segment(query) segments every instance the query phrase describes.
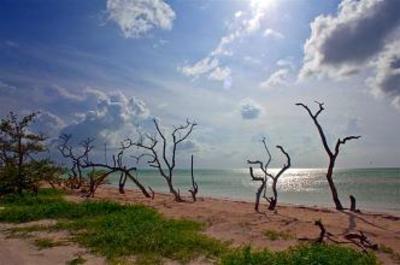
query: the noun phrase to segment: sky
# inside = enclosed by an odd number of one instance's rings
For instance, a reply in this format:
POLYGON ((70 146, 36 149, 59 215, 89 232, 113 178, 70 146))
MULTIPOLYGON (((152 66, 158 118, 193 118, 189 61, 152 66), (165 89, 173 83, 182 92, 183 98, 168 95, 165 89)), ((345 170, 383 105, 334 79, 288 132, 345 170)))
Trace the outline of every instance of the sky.
MULTIPOLYGON (((336 166, 347 168, 400 166, 400 12, 400 0, 344 0, 340 1, 294 0, 98 0, 89 1, 71 0, 66 1, 40 0, 1 0, 0 5, 0 114, 3 118, 10 110, 22 115, 32 111, 41 111, 33 129, 44 133, 54 140, 62 133, 71 133, 77 143, 87 137, 96 137, 95 155, 100 157, 105 142, 110 149, 118 147, 121 140, 154 130, 152 120, 157 118, 165 132, 189 119, 198 123, 192 135, 178 149, 178 167, 186 168, 189 164, 190 154, 195 154, 197 168, 245 168, 247 159, 264 159, 265 155, 260 140, 265 136, 273 154, 272 166, 279 167, 285 159, 274 146, 282 145, 292 157, 292 167, 325 167, 328 161, 316 129, 307 112, 294 104, 301 101, 317 111, 315 100, 325 103, 325 110, 319 117, 332 149, 337 139, 350 135, 362 135, 361 139, 348 142, 341 150, 336 166)), ((52 157, 59 159, 54 151, 52 157)))

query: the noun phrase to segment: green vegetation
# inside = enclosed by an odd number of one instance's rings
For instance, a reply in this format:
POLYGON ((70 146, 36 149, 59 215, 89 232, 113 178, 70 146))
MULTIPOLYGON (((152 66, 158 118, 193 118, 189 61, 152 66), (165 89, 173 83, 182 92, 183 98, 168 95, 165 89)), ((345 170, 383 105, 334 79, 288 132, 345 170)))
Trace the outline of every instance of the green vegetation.
POLYGON ((83 257, 79 256, 75 258, 66 263, 66 265, 80 265, 86 263, 86 261, 83 257))
POLYGON ((390 247, 387 246, 383 244, 382 243, 379 247, 379 250, 384 253, 389 254, 393 262, 397 263, 395 264, 400 264, 400 254, 396 252, 390 247))
POLYGON ((34 241, 35 246, 39 248, 40 249, 50 248, 59 246, 63 246, 66 245, 66 242, 62 241, 55 241, 49 238, 39 238, 34 241))
POLYGON ((274 252, 268 250, 258 251, 252 251, 250 247, 234 250, 222 258, 220 265, 320 265, 324 264, 329 265, 375 265, 379 264, 374 255, 370 254, 362 254, 351 249, 334 245, 317 244, 313 245, 306 244, 294 247, 284 251, 274 252))
POLYGON ((38 113, 31 113, 19 119, 15 113, 11 112, 6 118, 0 120, 0 194, 13 194, 17 193, 21 194, 24 191, 36 192, 41 182, 45 181, 52 185, 58 182, 62 173, 62 169, 56 166, 52 161, 45 159, 33 159, 38 154, 46 151, 45 142, 46 138, 43 134, 33 133, 29 128, 34 120, 38 113))
MULTIPOLYGON (((104 256, 111 262, 116 263, 134 256, 136 264, 162 264, 166 258, 184 263, 198 256, 204 256, 216 261, 222 265, 236 265, 269 264, 273 265, 288 264, 318 264, 322 265, 345 264, 355 264, 372 265, 377 264, 374 255, 365 255, 349 248, 325 245, 306 245, 279 252, 264 251, 254 252, 249 248, 231 249, 224 243, 201 234, 204 224, 192 221, 168 219, 159 214, 156 210, 140 205, 123 205, 107 201, 75 203, 67 201, 63 198, 62 192, 50 189, 41 189, 36 197, 28 192, 21 195, 8 195, 0 198, 0 221, 18 223, 44 219, 57 219, 57 224, 46 228, 68 230, 72 234, 71 240, 85 246, 93 252, 104 256)), ((43 230, 45 226, 36 225, 15 230, 28 233, 36 230, 43 230)), ((43 239, 35 243, 43 247, 51 247, 55 242, 43 239)), ((70 264, 82 264, 82 260, 75 259, 70 261, 70 264)), ((272 234, 282 237, 281 233, 276 232, 272 234)))
POLYGON ((272 241, 279 240, 287 240, 294 239, 294 236, 285 231, 267 230, 266 231, 265 229, 264 234, 267 238, 268 239, 272 241))
POLYGON ((4 208, 0 213, 0 221, 18 223, 44 219, 55 219, 59 220, 55 228, 66 229, 73 233, 72 240, 77 242, 97 253, 102 255, 111 260, 120 257, 134 255, 141 257, 151 257, 153 260, 155 255, 185 262, 199 255, 203 255, 213 257, 221 255, 226 249, 225 244, 201 234, 202 224, 186 220, 171 220, 165 218, 152 209, 141 205, 127 206, 105 201, 97 202, 74 203, 65 201, 59 191, 44 189, 36 196, 26 193, 21 196, 10 195, 1 199, 0 203, 4 208))

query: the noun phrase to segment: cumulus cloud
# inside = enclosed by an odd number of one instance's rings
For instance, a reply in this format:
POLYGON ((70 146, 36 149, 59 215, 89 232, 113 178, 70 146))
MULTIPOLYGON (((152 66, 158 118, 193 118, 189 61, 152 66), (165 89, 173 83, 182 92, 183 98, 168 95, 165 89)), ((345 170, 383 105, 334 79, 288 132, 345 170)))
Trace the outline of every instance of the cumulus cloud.
POLYGON ((52 138, 56 137, 62 128, 65 127, 65 122, 58 116, 50 112, 43 110, 39 112, 39 113, 31 127, 34 131, 43 133, 48 137, 52 138))
POLYGON ((400 109, 400 41, 388 46, 378 59, 376 63, 376 76, 369 82, 373 89, 373 93, 376 95, 383 95, 392 98, 394 105, 400 109))
POLYGON ((268 78, 267 80, 263 81, 260 85, 261 88, 265 88, 267 89, 279 87, 287 84, 288 78, 290 72, 288 68, 281 68, 283 69, 279 69, 271 74, 268 78))
POLYGON ((295 67, 293 63, 290 59, 281 59, 276 62, 276 65, 280 68, 274 72, 264 81, 260 83, 260 88, 270 89, 285 86, 288 84, 289 80, 290 74, 294 71, 295 67))
POLYGON ((62 129, 62 133, 66 133, 76 135, 78 139, 83 139, 89 137, 95 138, 101 141, 110 143, 113 145, 118 145, 121 140, 133 135, 140 128, 144 128, 150 125, 152 119, 150 116, 150 112, 143 101, 135 98, 129 98, 121 93, 109 94, 106 98, 100 98, 95 109, 88 111, 82 115, 80 120, 76 121, 62 129))
POLYGON ((284 35, 281 33, 270 28, 268 28, 264 31, 263 35, 266 37, 278 40, 284 38, 284 35))
POLYGON ((248 98, 245 99, 240 102, 240 112, 243 119, 248 120, 255 119, 259 117, 263 112, 263 107, 253 100, 248 98))
POLYGON ((400 16, 397 14, 400 9, 400 1, 394 0, 380 1, 382 0, 366 0, 362 1, 354 0, 343 0, 339 6, 337 14, 333 15, 321 15, 315 18, 311 25, 311 34, 304 46, 304 63, 300 73, 300 79, 315 74, 325 74, 332 77, 339 77, 356 73, 367 62, 379 53, 380 53, 392 36, 393 31, 400 26, 400 16))
POLYGON ((123 34, 127 38, 139 38, 155 28, 159 28, 165 30, 169 30, 172 28, 173 22, 176 16, 174 10, 166 3, 162 0, 108 0, 107 5, 108 19, 118 24, 123 34))

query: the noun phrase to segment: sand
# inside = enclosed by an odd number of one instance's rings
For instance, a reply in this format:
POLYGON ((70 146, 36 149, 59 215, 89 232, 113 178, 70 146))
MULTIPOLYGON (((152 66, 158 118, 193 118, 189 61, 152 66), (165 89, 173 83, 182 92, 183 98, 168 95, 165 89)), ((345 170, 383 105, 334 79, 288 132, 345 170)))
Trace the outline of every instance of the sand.
MULTIPOLYGON (((141 193, 135 190, 126 190, 126 194, 119 194, 117 189, 110 187, 99 187, 94 199, 109 199, 125 203, 140 203, 155 208, 164 215, 171 218, 186 218, 203 222, 207 224, 205 234, 218 239, 231 242, 233 246, 251 245, 257 248, 268 248, 274 250, 281 250, 300 243, 299 238, 317 238, 320 231, 314 224, 316 220, 320 219, 330 233, 338 240, 344 240, 343 235, 348 233, 362 231, 375 243, 389 247, 400 254, 400 217, 392 214, 364 212, 360 213, 355 213, 347 211, 337 211, 333 209, 290 205, 278 205, 276 212, 265 211, 261 213, 255 212, 252 203, 248 202, 207 198, 201 198, 193 204, 187 197, 187 202, 179 203, 174 201, 170 195, 157 193, 154 199, 145 198, 141 193), (290 236, 273 240, 264 234, 266 230, 272 230, 290 236)), ((50 264, 50 263, 37 263, 24 260, 32 257, 37 258, 32 252, 33 246, 27 246, 25 240, 19 239, 5 239, 2 234, 0 246, 0 264, 50 264), (9 258, 12 262, 2 263, 3 258, 9 258), (17 253, 16 257, 10 257, 17 253)), ((377 255, 384 264, 398 264, 393 255, 378 251, 377 255)), ((44 250, 41 254, 51 260, 54 255, 53 251, 59 251, 55 248, 44 250)), ((77 194, 67 196, 68 200, 79 201, 86 200, 77 194)), ((64 252, 65 247, 58 247, 60 252, 64 252)), ((55 259, 51 264, 66 264, 58 263, 55 259)), ((79 250, 68 250, 72 253, 79 250)), ((76 249, 78 246, 69 246, 76 249)), ((104 261, 98 260, 99 264, 104 261)))

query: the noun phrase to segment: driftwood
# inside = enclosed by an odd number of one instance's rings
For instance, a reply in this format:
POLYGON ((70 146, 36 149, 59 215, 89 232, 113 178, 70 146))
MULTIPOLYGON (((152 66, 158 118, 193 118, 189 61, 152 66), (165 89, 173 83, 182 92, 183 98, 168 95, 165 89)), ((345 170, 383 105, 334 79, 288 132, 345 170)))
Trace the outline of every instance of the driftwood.
POLYGON ((333 172, 336 160, 338 156, 340 151, 340 147, 348 141, 360 138, 362 136, 348 136, 341 139, 339 138, 336 143, 334 150, 329 147, 325 134, 318 120, 318 116, 325 110, 324 103, 316 102, 319 108, 314 114, 308 106, 302 103, 296 103, 295 105, 303 107, 307 112, 313 121, 317 129, 322 142, 324 148, 329 158, 329 163, 328 170, 326 176, 332 195, 333 200, 335 204, 336 210, 343 210, 344 208, 339 198, 337 190, 333 180, 333 172))
POLYGON ((310 241, 314 243, 323 243, 327 241, 337 244, 352 244, 354 245, 364 252, 367 252, 369 249, 374 250, 378 250, 378 245, 374 243, 361 231, 360 230, 358 234, 356 233, 349 233, 343 236, 347 241, 341 241, 334 238, 334 235, 327 231, 321 220, 318 220, 313 223, 320 229, 320 233, 318 238, 314 239, 304 238, 300 238, 297 240, 306 241, 310 241))

